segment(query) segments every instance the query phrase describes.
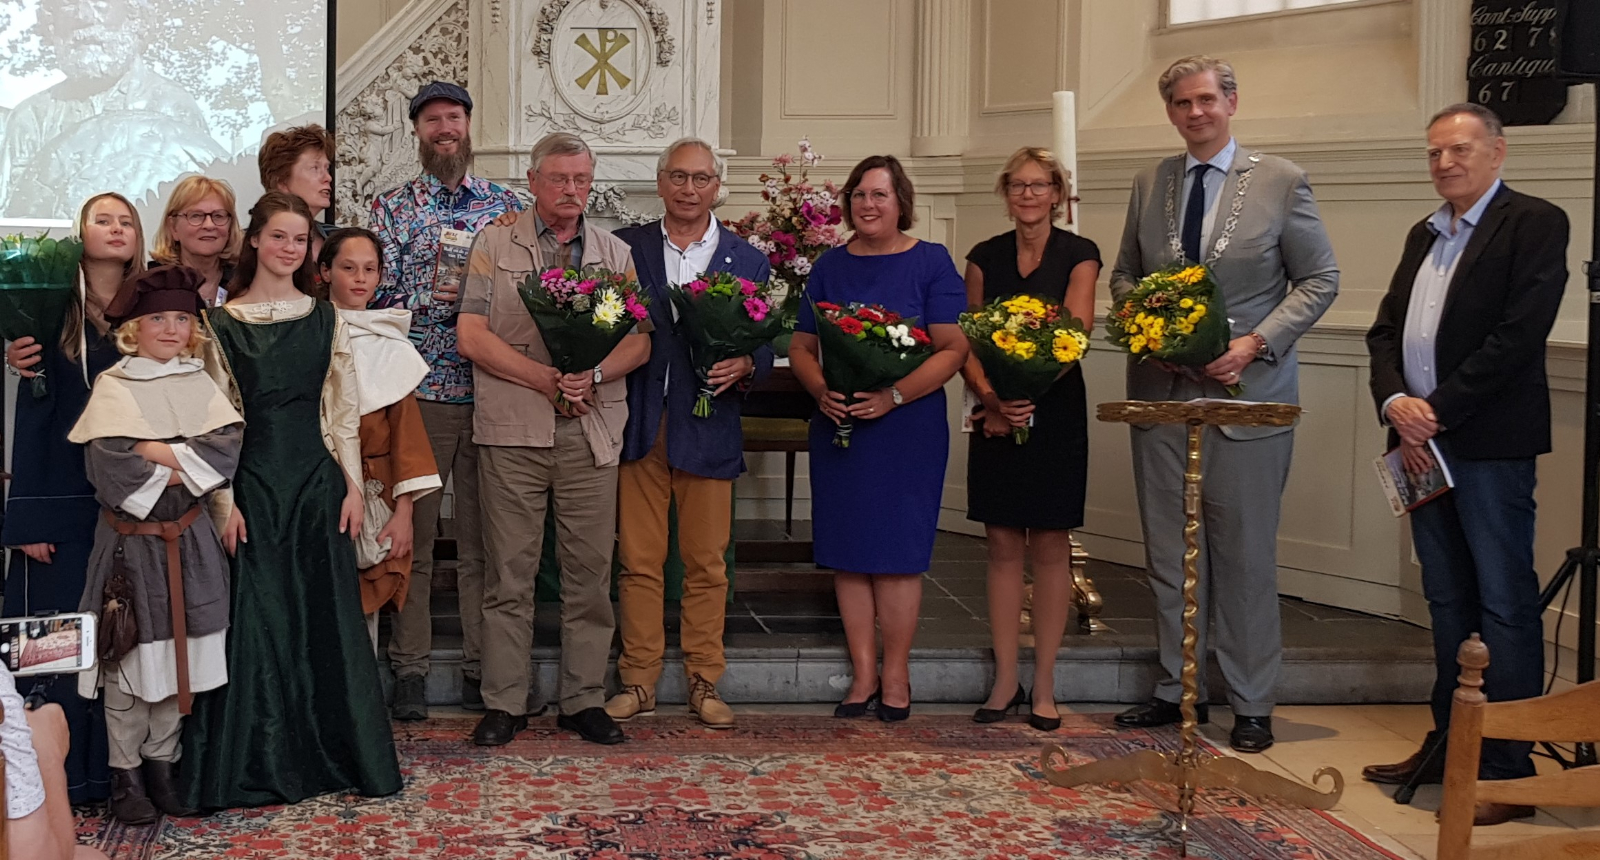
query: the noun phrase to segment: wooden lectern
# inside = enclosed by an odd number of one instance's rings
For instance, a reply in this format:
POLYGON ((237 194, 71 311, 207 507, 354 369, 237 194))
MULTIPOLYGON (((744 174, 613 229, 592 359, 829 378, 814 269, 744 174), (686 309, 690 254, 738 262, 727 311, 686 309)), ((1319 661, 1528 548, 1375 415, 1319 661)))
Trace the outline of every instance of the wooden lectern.
POLYGON ((1253 767, 1241 759, 1203 754, 1198 747, 1196 706, 1201 655, 1196 654, 1198 602, 1198 559, 1202 468, 1202 444, 1206 426, 1288 426, 1296 420, 1301 408, 1293 405, 1222 400, 1197 400, 1184 402, 1126 401, 1101 404, 1098 408, 1098 420, 1134 424, 1183 424, 1187 426, 1187 454, 1184 478, 1185 546, 1184 558, 1181 723, 1179 751, 1170 755, 1147 750, 1069 768, 1065 751, 1059 745, 1047 744, 1041 753, 1041 770, 1052 784, 1064 787, 1132 781, 1141 779, 1168 783, 1178 790, 1180 822, 1180 856, 1187 857, 1188 828, 1197 789, 1204 787, 1229 787, 1259 797, 1270 796, 1305 807, 1330 810, 1342 796, 1343 777, 1336 769, 1324 767, 1315 772, 1313 783, 1331 775, 1333 786, 1328 793, 1253 767))

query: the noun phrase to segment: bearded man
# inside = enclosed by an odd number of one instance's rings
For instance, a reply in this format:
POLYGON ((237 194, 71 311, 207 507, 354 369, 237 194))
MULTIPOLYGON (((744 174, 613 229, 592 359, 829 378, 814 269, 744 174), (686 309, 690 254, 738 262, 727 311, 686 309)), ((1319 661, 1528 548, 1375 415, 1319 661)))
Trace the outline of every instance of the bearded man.
POLYGON ((155 14, 150 0, 117 3, 46 2, 39 7, 37 33, 65 79, 23 100, 10 115, 0 147, 0 210, 11 216, 69 218, 82 198, 112 187, 135 199, 183 173, 201 170, 212 160, 225 154, 210 134, 199 104, 183 87, 150 69, 141 58, 155 14))
MULTIPOLYGON (((474 394, 472 365, 457 352, 457 309, 467 256, 474 235, 498 216, 524 208, 513 192, 468 173, 472 158, 470 124, 473 102, 467 91, 454 83, 435 81, 422 87, 408 105, 423 172, 412 181, 380 194, 373 202, 369 222, 382 243, 383 273, 372 307, 400 307, 412 311, 411 338, 431 367, 416 393, 441 479, 454 479, 453 508, 458 565, 457 580, 463 643, 462 707, 482 710, 480 662, 484 576, 484 554, 478 503, 478 450, 473 441, 474 394)), ((414 554, 411 585, 403 610, 394 618, 389 654, 396 681, 391 713, 396 720, 421 720, 427 717, 427 679, 431 646, 431 578, 441 494, 432 494, 414 505, 414 554)), ((530 693, 529 713, 543 709, 530 693)))

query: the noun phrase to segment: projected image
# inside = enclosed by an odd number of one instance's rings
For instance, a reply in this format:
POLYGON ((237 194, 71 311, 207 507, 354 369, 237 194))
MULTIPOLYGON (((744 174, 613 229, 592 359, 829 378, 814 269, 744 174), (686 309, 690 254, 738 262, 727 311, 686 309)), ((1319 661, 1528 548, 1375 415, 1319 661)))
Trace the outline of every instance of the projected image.
POLYGON ((237 0, 0 0, 0 215, 27 218, 69 218, 85 198, 101 191, 119 191, 134 200, 146 215, 159 214, 164 190, 184 173, 200 172, 232 182, 244 207, 260 194, 254 156, 265 133, 273 128, 325 121, 326 0, 288 0, 244 3, 237 0))

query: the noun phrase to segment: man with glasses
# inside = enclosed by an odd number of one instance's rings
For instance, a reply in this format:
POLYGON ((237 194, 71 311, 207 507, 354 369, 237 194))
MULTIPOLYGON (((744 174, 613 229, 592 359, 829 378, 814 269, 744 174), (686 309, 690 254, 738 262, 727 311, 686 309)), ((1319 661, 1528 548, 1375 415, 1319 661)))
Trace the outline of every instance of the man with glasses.
POLYGON ((628 377, 628 418, 619 472, 619 536, 622 651, 618 664, 622 691, 605 704, 607 712, 618 721, 654 712, 664 650, 664 567, 669 551, 669 507, 676 504, 679 552, 684 564, 680 635, 691 710, 702 723, 713 728, 732 728, 735 716, 718 694, 715 685, 726 668, 722 641, 728 585, 725 557, 730 538, 733 482, 744 469, 740 411, 744 390, 753 377, 771 370, 772 350, 718 362, 710 371, 709 382, 718 388, 713 414, 705 419, 691 415, 700 386, 687 341, 676 329, 676 310, 669 293, 707 272, 726 272, 758 282, 770 278, 770 264, 763 254, 719 224, 710 212, 722 199, 723 159, 703 140, 686 137, 669 145, 658 160, 657 188, 665 209, 662 220, 618 231, 618 237, 630 245, 642 285, 650 291, 653 330, 649 362, 628 377))
POLYGON ((628 411, 625 376, 649 360, 651 322, 645 319, 595 367, 565 374, 556 369, 538 327, 519 296, 518 287, 548 268, 597 266, 635 276, 628 245, 583 218, 594 174, 593 152, 578 136, 557 132, 537 142, 530 155, 529 186, 536 195, 532 213, 508 226, 489 226, 476 237, 469 254, 459 320, 460 352, 473 363, 477 396, 473 438, 480 447, 482 507, 488 561, 485 580, 482 693, 487 712, 473 732, 473 742, 487 747, 506 744, 527 727, 536 579, 541 562, 547 512, 553 507, 561 590, 560 726, 598 744, 621 743, 625 735, 603 708, 605 675, 615 626, 609 593, 617 508, 617 465, 628 411))
MULTIPOLYGON (((468 173, 472 157, 470 121, 473 104, 467 91, 452 83, 436 81, 422 87, 408 106, 424 172, 412 181, 377 196, 371 208, 371 227, 382 243, 383 279, 371 307, 401 307, 413 312, 410 335, 431 370, 415 393, 442 481, 453 482, 452 506, 457 560, 457 585, 462 633, 462 707, 481 710, 480 665, 484 569, 484 554, 479 514, 478 451, 473 439, 474 393, 472 365, 457 352, 457 309, 465 258, 472 236, 501 214, 523 208, 513 192, 468 173)), ((429 494, 414 505, 414 553, 411 582, 403 609, 395 616, 388 650, 396 680, 391 716, 398 720, 421 720, 427 717, 426 681, 432 642, 430 592, 442 494, 429 494)))

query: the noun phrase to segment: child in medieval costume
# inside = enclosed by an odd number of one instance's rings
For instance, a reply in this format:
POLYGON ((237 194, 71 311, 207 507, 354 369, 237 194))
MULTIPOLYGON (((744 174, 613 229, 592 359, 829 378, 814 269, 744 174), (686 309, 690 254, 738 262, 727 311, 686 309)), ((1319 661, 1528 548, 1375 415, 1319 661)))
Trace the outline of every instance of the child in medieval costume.
POLYGON ((327 236, 318 262, 321 279, 346 326, 354 359, 360 414, 359 436, 363 467, 365 514, 356 547, 364 613, 376 648, 378 611, 389 605, 397 611, 405 604, 412 559, 413 501, 443 487, 414 392, 430 368, 409 340, 410 312, 400 309, 367 310, 367 304, 381 279, 382 258, 376 236, 364 229, 346 227, 327 236))
POLYGON ((103 685, 112 777, 111 813, 127 825, 153 822, 160 814, 187 815, 173 783, 183 716, 190 712, 192 694, 226 684, 229 566, 207 505, 229 484, 238 463, 244 419, 207 372, 199 351, 203 341, 201 275, 192 269, 165 265, 128 279, 104 313, 124 358, 98 376, 85 409, 68 439, 86 446, 87 474, 102 505, 80 610, 100 614, 100 666, 79 676, 80 695, 90 697, 103 685))

